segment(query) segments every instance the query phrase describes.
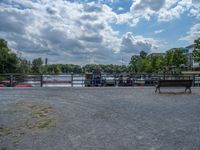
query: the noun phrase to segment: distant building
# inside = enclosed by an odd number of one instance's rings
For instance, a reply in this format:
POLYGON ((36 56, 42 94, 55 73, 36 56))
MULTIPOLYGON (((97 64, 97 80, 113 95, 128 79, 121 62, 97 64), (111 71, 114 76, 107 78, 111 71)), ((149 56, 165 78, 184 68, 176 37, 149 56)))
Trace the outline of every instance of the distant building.
POLYGON ((191 54, 195 49, 195 44, 191 44, 193 45, 190 45, 184 48, 187 48, 190 52, 191 54))
POLYGON ((193 55, 192 54, 195 49, 195 45, 193 44, 186 47, 188 49, 189 53, 189 62, 192 68, 198 68, 199 66, 199 62, 195 61, 193 55))
POLYGON ((161 56, 163 57, 167 54, 165 53, 151 53, 147 56, 153 57, 156 56, 161 56))
MULTIPOLYGON (((189 51, 189 49, 187 48, 180 47, 182 48, 178 48, 179 49, 185 54, 188 55, 189 51)), ((175 51, 177 48, 171 48, 173 49, 167 50, 167 52, 171 51, 175 51)))

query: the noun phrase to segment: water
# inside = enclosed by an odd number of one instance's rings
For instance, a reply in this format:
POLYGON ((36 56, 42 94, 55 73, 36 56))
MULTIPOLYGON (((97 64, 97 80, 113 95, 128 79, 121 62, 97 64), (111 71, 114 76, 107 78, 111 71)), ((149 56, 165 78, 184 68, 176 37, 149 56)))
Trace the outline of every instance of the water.
MULTIPOLYGON (((71 75, 55 75, 57 76, 50 75, 47 75, 43 76, 43 87, 73 87, 71 86, 76 87, 82 87, 86 86, 84 84, 85 76, 79 75, 74 75, 73 77, 73 81, 72 83, 72 79, 71 75)), ((23 83, 26 83, 31 84, 33 87, 40 86, 40 81, 29 80, 23 83)))

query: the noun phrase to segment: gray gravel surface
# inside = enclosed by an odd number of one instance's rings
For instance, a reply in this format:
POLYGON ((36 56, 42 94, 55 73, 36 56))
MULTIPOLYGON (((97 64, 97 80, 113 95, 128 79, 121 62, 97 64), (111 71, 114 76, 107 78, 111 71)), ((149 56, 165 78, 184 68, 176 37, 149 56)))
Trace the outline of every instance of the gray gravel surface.
POLYGON ((141 87, 137 88, 46 88, 12 89, 8 88, 4 89, 0 89, 0 150, 8 150, 12 149, 27 150, 161 150, 200 150, 200 89, 196 88, 192 88, 193 94, 187 94, 181 93, 185 89, 164 89, 165 93, 161 94, 154 93, 155 88, 146 88, 141 87))

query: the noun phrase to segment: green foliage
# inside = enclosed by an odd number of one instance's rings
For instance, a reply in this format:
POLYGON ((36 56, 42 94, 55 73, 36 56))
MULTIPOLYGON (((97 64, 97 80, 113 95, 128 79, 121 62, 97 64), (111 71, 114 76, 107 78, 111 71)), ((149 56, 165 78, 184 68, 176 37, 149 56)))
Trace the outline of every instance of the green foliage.
POLYGON ((133 55, 131 58, 131 62, 130 60, 128 68, 130 72, 135 72, 133 73, 138 72, 137 68, 137 64, 136 64, 140 57, 137 55, 133 55))
POLYGON ((148 54, 149 53, 144 52, 146 51, 141 51, 140 53, 140 57, 143 59, 145 59, 148 54))
POLYGON ((200 38, 199 38, 194 41, 195 45, 195 51, 194 49, 193 54, 194 60, 200 62, 200 38))
POLYGON ((42 72, 42 67, 43 63, 42 58, 37 58, 33 60, 32 63, 32 72, 35 74, 41 74, 42 72))
POLYGON ((129 71, 133 73, 149 73, 158 72, 163 67, 164 63, 163 63, 164 61, 162 56, 155 56, 147 55, 147 53, 143 51, 142 52, 141 50, 140 55, 133 55, 129 64, 129 71))
POLYGON ((61 72, 61 70, 60 65, 56 64, 52 64, 54 65, 49 65, 44 67, 48 70, 44 73, 49 74, 60 74, 61 72))
POLYGON ((186 64, 187 62, 187 56, 184 54, 183 53, 181 50, 182 49, 176 48, 178 49, 168 51, 166 54, 165 58, 166 62, 166 65, 169 67, 176 66, 174 67, 179 68, 181 64, 186 64))
POLYGON ((194 60, 199 62, 200 60, 200 52, 196 50, 194 50, 193 53, 194 60))
POLYGON ((19 73, 23 74, 27 74, 31 72, 31 65, 30 61, 27 61, 27 60, 23 58, 19 58, 19 65, 17 71, 19 73))
POLYGON ((85 65, 83 68, 83 73, 94 72, 102 72, 111 74, 114 73, 118 73, 127 72, 128 70, 126 66, 125 65, 119 66, 121 65, 115 65, 109 64, 111 65, 106 65, 98 64, 100 65, 94 64, 87 64, 89 65, 85 65))
POLYGON ((200 50, 200 38, 199 38, 195 40, 194 41, 195 45, 195 49, 198 50, 200 50))
POLYGON ((1 39, 0 40, 0 73, 16 73, 18 64, 18 60, 16 54, 12 52, 10 52, 12 51, 8 48, 7 43, 5 40, 1 39))
POLYGON ((82 69, 81 66, 72 64, 61 64, 59 65, 62 73, 72 73, 72 72, 76 74, 78 74, 82 73, 82 69))
POLYGON ((171 66, 175 66, 177 69, 181 67, 179 66, 182 64, 186 64, 187 62, 187 56, 180 50, 182 49, 176 49, 167 52, 165 57, 161 55, 148 55, 143 51, 141 51, 139 56, 137 55, 132 56, 131 60, 129 64, 129 71, 135 73, 160 73, 165 72, 167 67, 170 68, 171 66))
POLYGON ((151 60, 152 71, 155 73, 159 73, 163 71, 164 69, 165 71, 165 66, 166 66, 164 57, 162 56, 156 56, 149 58, 151 59, 150 62, 151 60))

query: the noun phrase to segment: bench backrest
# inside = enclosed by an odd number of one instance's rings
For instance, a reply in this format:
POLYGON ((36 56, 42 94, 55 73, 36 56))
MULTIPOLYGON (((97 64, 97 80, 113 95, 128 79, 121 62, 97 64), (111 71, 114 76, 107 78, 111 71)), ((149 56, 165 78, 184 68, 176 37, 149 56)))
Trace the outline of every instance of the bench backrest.
POLYGON ((185 86, 189 87, 192 86, 192 80, 159 80, 158 85, 161 86, 173 86, 178 87, 185 86))

